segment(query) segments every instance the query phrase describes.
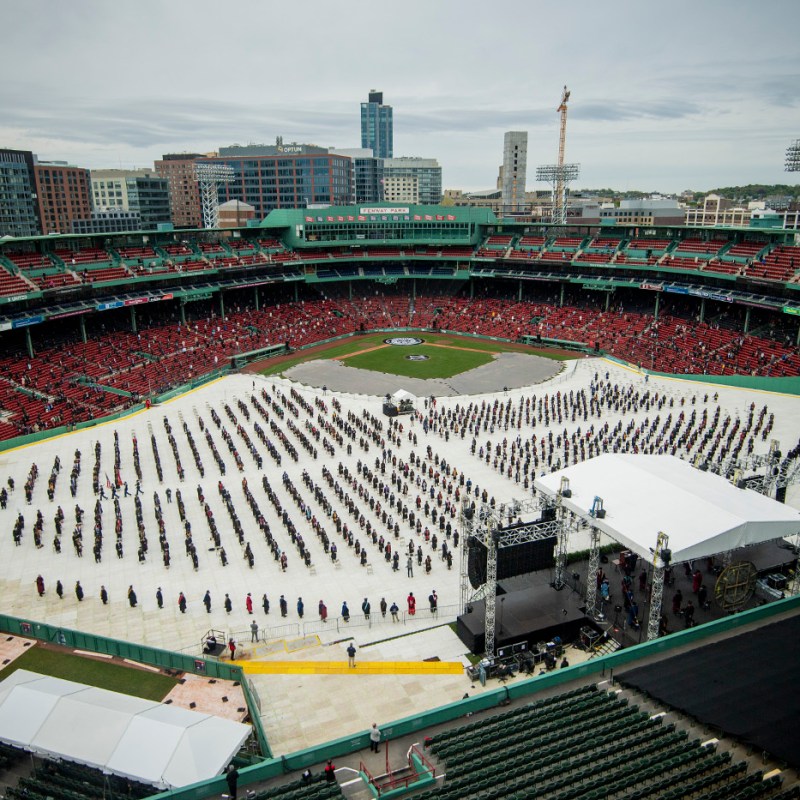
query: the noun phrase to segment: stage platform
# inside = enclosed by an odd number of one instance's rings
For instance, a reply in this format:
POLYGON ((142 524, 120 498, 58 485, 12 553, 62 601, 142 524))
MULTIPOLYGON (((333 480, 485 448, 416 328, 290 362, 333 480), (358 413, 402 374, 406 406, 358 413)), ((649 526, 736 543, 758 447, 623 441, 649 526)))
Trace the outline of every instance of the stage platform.
MULTIPOLYGON (((554 636, 560 636, 564 643, 578 639, 581 626, 592 624, 584 615, 583 601, 580 596, 568 588, 557 591, 546 582, 549 571, 531 574, 532 584, 523 589, 498 594, 495 615, 495 649, 524 641, 532 648, 538 643, 551 641, 554 636)), ((485 600, 480 600, 471 604, 472 611, 457 617, 457 634, 463 643, 476 655, 485 651, 485 600)))

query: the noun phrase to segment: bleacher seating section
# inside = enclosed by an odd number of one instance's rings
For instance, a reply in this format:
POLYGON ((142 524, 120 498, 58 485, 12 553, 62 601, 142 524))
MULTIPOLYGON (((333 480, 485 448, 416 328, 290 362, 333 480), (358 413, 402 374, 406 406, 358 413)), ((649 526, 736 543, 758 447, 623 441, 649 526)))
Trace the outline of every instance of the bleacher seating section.
POLYGON ((160 258, 152 247, 141 246, 143 247, 133 247, 117 248, 117 252, 123 260, 134 262, 145 260, 152 260, 160 258))
POLYGON ((591 241, 587 247, 590 249, 597 249, 613 251, 617 249, 621 241, 617 239, 602 238, 598 237, 591 241))
POLYGON ((517 246, 521 248, 540 249, 546 244, 546 238, 539 236, 525 236, 520 238, 517 246))
POLYGON ((686 257, 670 254, 663 257, 659 262, 662 267, 673 269, 678 269, 696 271, 700 271, 707 262, 698 256, 686 257))
POLYGON ((54 251, 54 255, 63 261, 67 268, 81 268, 88 265, 112 262, 112 257, 107 251, 96 248, 87 248, 78 250, 58 249, 54 251))
POLYGON ((219 242, 199 242, 198 245, 201 252, 205 255, 222 254, 226 254, 227 252, 224 246, 219 242))
POLYGON ((591 263, 595 264, 610 263, 614 257, 614 253, 585 250, 578 256, 572 259, 576 263, 591 263))
POLYGON ((551 248, 555 248, 566 251, 576 251, 581 245, 583 240, 579 238, 569 237, 558 237, 548 246, 551 248))
POLYGON ((662 253, 671 245, 673 240, 667 239, 639 239, 638 238, 630 241, 626 248, 630 250, 641 250, 645 251, 649 250, 655 253, 662 253))
POLYGON ((169 244, 161 246, 161 248, 167 255, 172 257, 191 256, 195 255, 194 251, 187 245, 183 244, 169 244))
POLYGON ((487 238, 484 246, 490 248, 505 248, 511 245, 513 238, 511 235, 492 235, 487 238))
POLYGON ((124 267, 120 266, 118 267, 111 267, 86 269, 78 273, 83 283, 90 284, 105 282, 126 280, 130 278, 132 274, 124 267))
POLYGON ((784 283, 795 281, 800 265, 800 247, 780 245, 772 250, 763 260, 753 264, 746 269, 746 276, 750 277, 784 283))
POLYGON ((689 253, 700 256, 711 257, 716 255, 725 242, 723 241, 712 241, 708 242, 698 239, 685 239, 679 243, 674 252, 677 253, 689 253))
POLYGON ((106 798, 119 798, 119 800, 141 800, 156 793, 155 787, 126 778, 105 774, 99 770, 74 763, 62 761, 41 760, 37 759, 34 764, 34 769, 30 775, 19 779, 17 785, 8 787, 5 796, 17 800, 102 800, 106 798))
POLYGON ((629 253, 620 252, 616 254, 615 260, 615 264, 620 265, 631 265, 636 266, 643 265, 652 266, 658 264, 659 256, 651 254, 649 257, 645 255, 636 255, 629 253))
POLYGON ((21 270, 33 270, 44 269, 53 267, 53 262, 47 255, 34 253, 19 253, 7 252, 3 254, 15 265, 21 270))
POLYGON ((605 800, 612 797, 640 800, 655 798, 671 800, 681 797, 725 798, 764 797, 775 798, 792 796, 789 791, 780 793, 780 776, 767 779, 758 771, 748 774, 746 762, 732 763, 731 755, 689 739, 687 732, 648 714, 613 694, 587 686, 444 731, 429 739, 430 753, 446 765, 444 784, 416 795, 417 800, 460 800, 465 796, 482 800, 545 797, 555 800, 605 800))
POLYGON ((20 275, 13 275, 5 269, 5 267, 0 266, 0 296, 5 297, 27 294, 33 290, 32 286, 25 278, 20 275))
MULTIPOLYGON (((159 393, 225 364, 228 356, 283 340, 296 347, 366 328, 430 327, 514 339, 527 335, 577 341, 591 347, 596 343, 612 355, 664 372, 706 372, 710 374, 800 375, 800 354, 795 346, 662 314, 657 322, 648 314, 612 311, 505 299, 439 295, 417 296, 412 302, 402 289, 346 299, 338 296, 335 286, 328 286, 329 297, 227 313, 225 328, 220 330, 213 315, 195 322, 191 330, 174 325, 155 326, 133 333, 121 331, 95 336, 88 343, 75 342, 39 349, 32 360, 23 352, 5 354, 0 360, 0 405, 9 415, 0 426, 0 437, 9 438, 21 433, 94 418, 130 405, 138 394, 159 393), (107 386, 135 396, 106 391, 107 386)), ((198 262, 198 268, 209 268, 205 262, 198 262)))
POLYGON ((724 257, 735 257, 747 259, 754 258, 767 244, 763 241, 757 242, 741 242, 734 245, 725 253, 724 257))
POLYGON ((704 272, 714 272, 722 274, 739 275, 743 273, 744 269, 744 265, 735 262, 713 259, 712 261, 706 262, 703 264, 702 268, 704 272))
POLYGON ((34 283, 42 290, 47 290, 79 286, 80 282, 79 278, 71 271, 61 272, 52 270, 47 273, 35 276, 31 275, 29 279, 34 283))

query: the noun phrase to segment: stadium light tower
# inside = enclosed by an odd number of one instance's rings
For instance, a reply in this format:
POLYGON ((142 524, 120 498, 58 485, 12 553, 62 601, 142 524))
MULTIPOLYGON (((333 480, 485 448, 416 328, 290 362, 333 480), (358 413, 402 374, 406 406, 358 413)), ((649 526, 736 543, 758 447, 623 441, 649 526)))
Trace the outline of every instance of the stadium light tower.
POLYGON ((570 92, 565 84, 562 95, 561 102, 557 110, 561 117, 560 123, 558 161, 556 165, 544 165, 537 168, 536 177, 538 181, 550 183, 553 187, 552 212, 552 223, 559 226, 566 226, 567 216, 567 194, 568 184, 578 178, 580 170, 580 165, 576 163, 569 164, 565 163, 565 150, 567 115, 570 92))
POLYGON ((208 162, 210 163, 195 163, 194 168, 194 177, 200 187, 204 229, 214 228, 218 227, 219 209, 219 201, 218 190, 220 185, 231 182, 234 177, 233 167, 227 164, 208 162))
POLYGON ((787 148, 785 162, 785 171, 790 172, 796 172, 800 171, 800 139, 797 139, 787 148))

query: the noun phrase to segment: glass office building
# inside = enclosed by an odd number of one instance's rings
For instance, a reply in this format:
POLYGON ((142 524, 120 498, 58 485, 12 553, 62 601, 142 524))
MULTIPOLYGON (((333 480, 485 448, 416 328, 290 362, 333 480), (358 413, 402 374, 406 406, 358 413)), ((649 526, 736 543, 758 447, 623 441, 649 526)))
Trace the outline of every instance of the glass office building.
POLYGON ((393 158, 393 107, 383 104, 383 93, 371 90, 368 96, 368 102, 361 103, 361 146, 372 150, 376 159, 393 158))
POLYGON ((34 174, 34 157, 32 152, 7 149, 0 149, 0 236, 7 235, 18 237, 34 236, 41 233, 34 174))
POLYGON ((329 205, 346 205, 353 202, 354 181, 352 158, 332 153, 327 149, 312 145, 279 143, 273 146, 261 145, 235 146, 221 148, 217 157, 198 161, 231 165, 234 174, 233 181, 219 185, 219 201, 239 200, 254 206, 256 218, 264 218, 272 210, 278 208, 301 208, 316 204, 329 205))

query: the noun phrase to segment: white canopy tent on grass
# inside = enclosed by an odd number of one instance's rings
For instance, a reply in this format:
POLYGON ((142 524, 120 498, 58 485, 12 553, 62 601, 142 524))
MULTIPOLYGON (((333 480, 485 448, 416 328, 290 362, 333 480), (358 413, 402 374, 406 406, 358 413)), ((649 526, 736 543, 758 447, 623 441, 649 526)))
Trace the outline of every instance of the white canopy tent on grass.
POLYGON ((553 499, 558 495, 563 477, 568 479, 572 497, 562 499, 562 506, 645 559, 652 559, 659 531, 668 534, 673 563, 693 560, 800 533, 800 511, 748 489, 740 489, 721 476, 699 470, 679 458, 660 455, 605 454, 536 479, 533 486, 553 499), (602 498, 605 518, 593 518, 591 513, 596 497, 602 498))
POLYGON ((212 778, 221 773, 251 733, 248 725, 180 708, 19 669, 0 684, 0 740, 42 756, 69 760, 165 789, 176 788, 212 778))

